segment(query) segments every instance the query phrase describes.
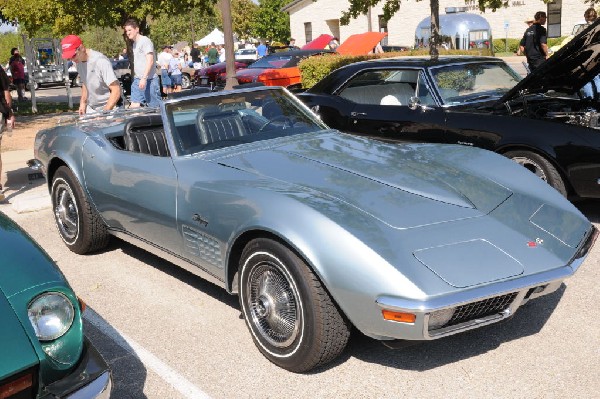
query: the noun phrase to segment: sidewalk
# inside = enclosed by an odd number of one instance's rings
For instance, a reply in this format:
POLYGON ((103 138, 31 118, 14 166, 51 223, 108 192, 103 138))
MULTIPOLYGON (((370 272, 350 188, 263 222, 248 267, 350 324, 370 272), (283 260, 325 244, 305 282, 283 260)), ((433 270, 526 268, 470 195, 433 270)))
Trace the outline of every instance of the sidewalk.
POLYGON ((27 161, 33 158, 33 149, 27 150, 19 150, 3 152, 1 155, 3 172, 6 173, 6 181, 4 184, 4 189, 5 201, 0 202, 0 210, 8 214, 12 212, 18 213, 33 212, 51 207, 51 201, 45 181, 37 172, 28 167, 27 161))

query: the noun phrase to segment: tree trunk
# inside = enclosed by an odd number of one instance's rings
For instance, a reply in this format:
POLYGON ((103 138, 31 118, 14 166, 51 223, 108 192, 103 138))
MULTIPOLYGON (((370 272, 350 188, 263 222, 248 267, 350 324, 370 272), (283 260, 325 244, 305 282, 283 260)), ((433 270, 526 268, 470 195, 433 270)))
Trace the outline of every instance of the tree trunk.
POLYGON ((226 84, 225 89, 230 90, 238 84, 235 72, 234 46, 233 39, 231 12, 230 0, 219 0, 219 6, 221 10, 223 21, 223 29, 225 45, 226 67, 226 84))
POLYGON ((437 60, 439 56, 438 46, 440 45, 440 40, 439 17, 439 0, 430 0, 431 18, 430 32, 431 36, 429 45, 430 47, 430 55, 432 60, 437 60))

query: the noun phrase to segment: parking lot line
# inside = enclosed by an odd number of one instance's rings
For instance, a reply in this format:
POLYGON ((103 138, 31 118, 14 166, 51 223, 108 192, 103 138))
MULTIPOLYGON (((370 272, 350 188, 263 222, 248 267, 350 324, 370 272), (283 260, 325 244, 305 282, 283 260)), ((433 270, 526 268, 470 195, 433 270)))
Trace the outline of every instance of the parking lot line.
POLYGON ((179 392, 187 398, 194 399, 208 399, 211 397, 197 387, 180 374, 129 337, 108 324, 94 311, 90 308, 87 308, 83 316, 88 321, 122 348, 139 358, 144 365, 153 371, 172 386, 179 392))

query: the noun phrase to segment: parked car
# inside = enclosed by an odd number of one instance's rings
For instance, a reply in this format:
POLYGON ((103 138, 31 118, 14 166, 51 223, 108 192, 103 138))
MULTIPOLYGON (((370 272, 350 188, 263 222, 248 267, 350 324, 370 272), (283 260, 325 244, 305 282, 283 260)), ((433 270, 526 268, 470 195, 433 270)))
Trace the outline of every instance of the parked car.
POLYGON ((246 68, 236 71, 236 77, 239 83, 242 84, 258 82, 268 86, 281 86, 293 89, 301 87, 301 78, 300 71, 297 65, 302 60, 308 57, 317 56, 334 52, 327 50, 321 50, 293 50, 281 52, 277 52, 263 57, 253 63, 246 68))
POLYGON ((117 111, 38 132, 34 149, 37 164, 47 180, 58 231, 67 248, 80 254, 103 249, 112 234, 161 256, 239 296, 242 313, 258 349, 272 362, 293 372, 303 372, 333 360, 345 349, 352 325, 368 336, 393 344, 394 340, 432 340, 509 318, 527 301, 555 291, 582 263, 598 233, 588 220, 558 192, 517 164, 492 152, 464 146, 432 144, 395 145, 332 131, 285 89, 263 86, 237 90, 186 94, 166 100, 161 108, 117 111))
POLYGON ((262 83, 267 86, 282 86, 292 90, 296 90, 302 87, 300 71, 298 67, 299 62, 307 57, 320 56, 334 53, 338 53, 344 55, 361 55, 369 53, 386 34, 378 32, 364 32, 366 33, 352 35, 334 51, 323 49, 321 46, 324 40, 329 35, 323 35, 309 43, 300 50, 290 50, 274 53, 263 57, 249 66, 248 68, 237 72, 236 75, 239 84, 256 83, 262 83))
POLYGON ((546 181, 564 195, 593 198, 600 198, 600 97, 584 99, 577 93, 587 82, 600 73, 600 63, 595 62, 594 51, 600 31, 600 24, 596 23, 576 37, 534 72, 523 79, 500 59, 485 57, 441 57, 436 62, 426 58, 400 58, 355 63, 336 70, 298 97, 318 113, 327 125, 343 131, 394 141, 454 143, 492 150, 518 162, 546 181))
POLYGON ((239 49, 235 51, 234 56, 236 61, 256 61, 258 58, 258 54, 256 49, 252 48, 249 48, 245 49, 239 49))
MULTIPOLYGON (((199 69, 195 71, 194 80, 194 85, 202 87, 203 86, 207 86, 224 85, 226 70, 226 62, 222 62, 203 68, 199 69)), ((235 61, 235 67, 236 71, 247 68, 250 62, 246 61, 235 61)))
POLYGON ((0 397, 8 399, 29 398, 64 398, 68 397, 109 398, 112 384, 110 370, 101 356, 83 334, 82 314, 84 305, 76 296, 62 273, 51 259, 23 230, 4 214, 0 212, 0 251, 2 259, 0 265, 0 397))

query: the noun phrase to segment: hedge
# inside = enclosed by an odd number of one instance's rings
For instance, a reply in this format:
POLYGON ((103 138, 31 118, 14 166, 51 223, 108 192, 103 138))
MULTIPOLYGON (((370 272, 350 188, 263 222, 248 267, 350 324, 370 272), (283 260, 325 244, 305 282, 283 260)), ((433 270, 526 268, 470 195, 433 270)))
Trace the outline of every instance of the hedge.
MULTIPOLYGON (((319 81, 331 72, 343 66, 353 63, 373 59, 388 58, 404 56, 429 56, 429 49, 419 49, 415 50, 396 52, 391 52, 380 54, 375 54, 356 56, 349 56, 334 54, 317 57, 310 57, 302 60, 299 64, 303 88, 307 89, 313 86, 319 81)), ((462 50, 447 50, 439 49, 439 55, 465 55, 488 56, 492 55, 490 49, 462 50)))
MULTIPOLYGON (((506 45, 507 40, 504 38, 500 39, 494 39, 493 42, 494 53, 502 53, 507 51, 509 52, 516 53, 518 49, 519 45, 521 39, 508 38, 508 51, 506 45)), ((557 38, 548 38, 547 43, 548 47, 551 47, 562 42, 566 37, 559 37, 557 38)))

